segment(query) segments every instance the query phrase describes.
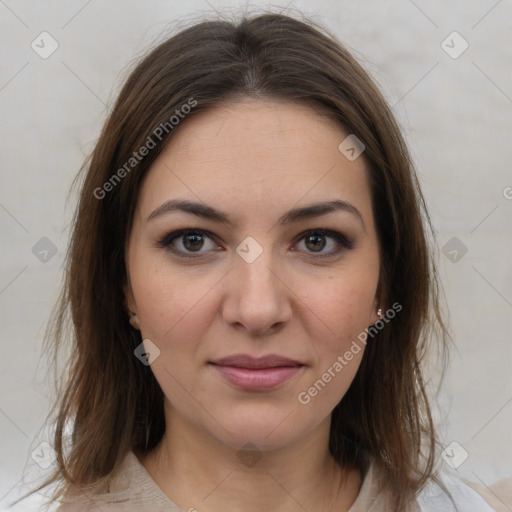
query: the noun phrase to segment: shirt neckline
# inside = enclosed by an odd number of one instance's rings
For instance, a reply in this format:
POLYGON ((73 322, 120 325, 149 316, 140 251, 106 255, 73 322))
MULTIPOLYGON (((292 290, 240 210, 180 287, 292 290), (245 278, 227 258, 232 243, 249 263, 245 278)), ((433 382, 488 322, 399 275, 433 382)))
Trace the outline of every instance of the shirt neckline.
MULTIPOLYGON (((130 480, 135 477, 139 482, 143 482, 153 493, 166 502, 169 506, 173 506, 180 510, 178 506, 160 487, 142 464, 134 452, 131 449, 127 454, 117 477, 112 483, 111 492, 131 489, 130 480), (121 477, 127 472, 129 477, 125 479, 121 477)), ((354 502, 347 512, 369 512, 376 503, 379 496, 378 480, 375 476, 375 465, 373 460, 370 460, 365 473, 362 477, 362 483, 358 494, 354 502)))

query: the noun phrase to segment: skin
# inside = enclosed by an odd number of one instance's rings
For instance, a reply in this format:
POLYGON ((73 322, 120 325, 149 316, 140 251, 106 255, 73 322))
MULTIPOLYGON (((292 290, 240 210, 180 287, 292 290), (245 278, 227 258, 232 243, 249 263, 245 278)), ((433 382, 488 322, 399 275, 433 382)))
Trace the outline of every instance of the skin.
POLYGON ((356 468, 338 466, 327 451, 332 410, 344 395, 358 370, 363 349, 306 405, 299 403, 297 396, 312 386, 349 348, 360 332, 377 321, 380 256, 364 157, 349 161, 337 148, 348 133, 323 113, 303 104, 269 100, 245 99, 204 111, 183 123, 151 168, 141 188, 126 253, 129 282, 124 291, 128 307, 137 314, 131 324, 160 349, 160 354, 150 366, 165 395, 166 432, 162 441, 149 455, 137 454, 142 464, 163 491, 185 511, 193 507, 202 512, 275 510, 279 512, 332 510, 347 511, 357 497, 363 479, 356 468), (207 362, 239 352, 255 357, 276 353, 303 363, 300 373, 270 391, 241 390, 226 382, 207 362), (184 212, 166 213, 147 222, 148 216, 168 199, 199 201, 229 214, 235 224, 225 225, 184 212), (350 202, 362 216, 340 210, 283 226, 276 220, 290 209, 338 199, 350 202), (353 242, 353 247, 334 254, 337 242, 329 236, 320 239, 319 253, 330 256, 322 260, 301 233, 321 228, 337 231, 353 242), (175 240, 172 246, 194 258, 181 257, 157 243, 169 233, 184 228, 209 230, 216 238, 175 240), (253 237, 264 251, 249 264, 235 250, 247 236, 253 237), (239 456, 247 451, 250 443, 258 462, 251 464, 239 456))

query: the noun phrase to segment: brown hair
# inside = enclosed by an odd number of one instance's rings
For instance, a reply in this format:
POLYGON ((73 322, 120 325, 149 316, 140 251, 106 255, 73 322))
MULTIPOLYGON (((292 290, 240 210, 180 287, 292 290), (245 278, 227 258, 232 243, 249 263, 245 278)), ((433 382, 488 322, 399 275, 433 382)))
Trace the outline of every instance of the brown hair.
POLYGON ((60 394, 50 414, 55 416, 53 447, 56 451, 58 469, 37 490, 55 481, 63 484, 53 499, 58 499, 69 485, 85 486, 105 482, 130 450, 151 451, 160 441, 165 431, 163 393, 150 368, 140 364, 133 351, 141 342, 141 334, 128 324, 123 287, 126 281, 125 249, 142 180, 172 135, 171 116, 183 113, 182 106, 195 104, 181 122, 187 123, 200 111, 238 97, 270 98, 318 105, 331 114, 344 130, 364 142, 375 218, 382 256, 379 292, 384 308, 396 302, 403 308, 387 326, 370 339, 353 383, 332 414, 329 449, 340 465, 361 463, 361 453, 369 453, 383 473, 385 484, 400 511, 435 472, 436 438, 422 368, 429 340, 436 339, 444 362, 449 335, 441 317, 439 285, 428 237, 434 235, 410 157, 394 117, 370 77, 336 38, 314 23, 279 14, 264 14, 232 22, 223 20, 198 22, 157 46, 136 66, 124 85, 87 165, 71 236, 63 291, 48 328, 47 341, 55 359, 64 342, 72 344, 69 368, 60 385, 60 394), (134 165, 125 165, 151 137, 156 145, 134 165), (168 127, 160 140, 153 135, 158 126, 168 127), (73 421, 70 440, 63 434, 69 421, 73 421))

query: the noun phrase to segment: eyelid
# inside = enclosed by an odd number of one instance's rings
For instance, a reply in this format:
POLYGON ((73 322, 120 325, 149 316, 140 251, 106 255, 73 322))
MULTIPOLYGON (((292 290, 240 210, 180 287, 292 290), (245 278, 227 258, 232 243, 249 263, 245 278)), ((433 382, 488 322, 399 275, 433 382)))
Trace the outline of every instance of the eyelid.
POLYGON ((214 234, 204 229, 198 228, 183 228, 171 232, 166 235, 157 242, 157 246, 161 248, 166 249, 175 254, 179 257, 188 258, 196 258, 199 256, 194 256, 194 254, 201 255, 206 253, 200 252, 195 253, 191 252, 182 252, 176 249, 174 250, 170 249, 170 247, 175 240, 187 235, 195 234, 205 236, 215 242, 217 238, 214 234))
MULTIPOLYGON (((338 255, 345 250, 351 250, 354 246, 354 242, 341 233, 333 230, 321 228, 315 228, 302 231, 293 242, 294 246, 307 237, 313 235, 323 236, 334 239, 337 243, 337 248, 327 253, 322 253, 306 252, 306 255, 311 256, 316 259, 331 258, 338 255)), ((171 232, 166 235, 157 242, 158 247, 168 250, 179 257, 191 259, 196 259, 208 254, 208 252, 182 252, 174 248, 174 250, 169 247, 175 240, 180 238, 185 235, 197 234, 209 238, 216 243, 217 237, 209 231, 201 228, 183 228, 171 232)), ((292 251, 301 252, 295 249, 292 251)))
POLYGON ((333 230, 321 228, 313 228, 315 229, 310 229, 303 232, 297 237, 295 243, 297 243, 302 240, 308 236, 312 235, 316 235, 323 236, 334 239, 338 244, 338 248, 333 251, 329 253, 319 254, 316 256, 314 252, 308 253, 314 256, 319 258, 332 256, 337 254, 343 250, 340 246, 345 249, 352 249, 354 246, 354 242, 341 233, 333 230))

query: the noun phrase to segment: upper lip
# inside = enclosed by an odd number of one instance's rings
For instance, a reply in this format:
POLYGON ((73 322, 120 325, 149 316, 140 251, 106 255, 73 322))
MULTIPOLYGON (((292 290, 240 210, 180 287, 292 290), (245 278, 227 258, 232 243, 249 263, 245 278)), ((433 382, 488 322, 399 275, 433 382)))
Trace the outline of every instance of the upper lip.
POLYGON ((212 364, 244 368, 253 369, 257 369, 279 367, 288 366, 286 367, 303 366, 303 364, 295 360, 281 356, 273 354, 258 358, 244 354, 237 354, 231 356, 225 357, 214 361, 210 361, 212 364))

